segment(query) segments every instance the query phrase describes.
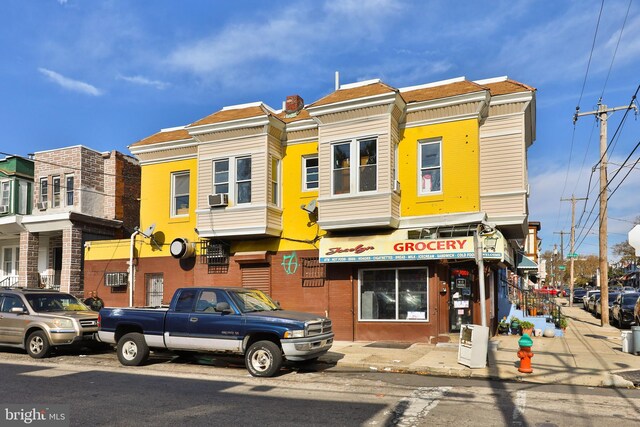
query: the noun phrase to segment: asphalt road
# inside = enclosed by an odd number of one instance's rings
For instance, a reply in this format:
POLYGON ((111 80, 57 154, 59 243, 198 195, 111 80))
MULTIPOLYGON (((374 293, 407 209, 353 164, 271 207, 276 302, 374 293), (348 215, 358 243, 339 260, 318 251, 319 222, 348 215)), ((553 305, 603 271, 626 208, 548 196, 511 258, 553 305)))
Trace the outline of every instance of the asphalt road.
MULTIPOLYGON (((335 367, 321 364, 308 366, 303 369, 288 368, 275 378, 263 379, 250 377, 239 359, 202 358, 196 362, 164 355, 154 357, 149 365, 141 367, 124 367, 118 363, 114 353, 109 351, 98 354, 62 353, 46 360, 33 360, 21 351, 0 348, 0 404, 67 404, 70 408, 69 419, 72 426, 102 425, 117 426, 227 426, 474 426, 599 426, 613 423, 626 426, 640 425, 640 390, 608 389, 498 382, 455 378, 443 378, 373 372, 337 371, 335 367)), ((1 410, 0 425, 4 425, 1 410)))

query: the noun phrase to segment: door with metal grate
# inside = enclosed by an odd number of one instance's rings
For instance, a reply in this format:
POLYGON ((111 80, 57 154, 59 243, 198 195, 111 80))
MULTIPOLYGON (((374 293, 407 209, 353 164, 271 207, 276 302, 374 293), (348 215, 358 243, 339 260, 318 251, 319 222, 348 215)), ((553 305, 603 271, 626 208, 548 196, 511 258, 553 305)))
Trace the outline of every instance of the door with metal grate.
POLYGON ((163 296, 163 273, 152 273, 150 274, 145 274, 146 292, 146 306, 159 306, 162 304, 163 296))
POLYGON ((242 272, 242 286, 245 288, 258 289, 270 296, 270 265, 266 264, 248 264, 242 266, 241 270, 242 272))

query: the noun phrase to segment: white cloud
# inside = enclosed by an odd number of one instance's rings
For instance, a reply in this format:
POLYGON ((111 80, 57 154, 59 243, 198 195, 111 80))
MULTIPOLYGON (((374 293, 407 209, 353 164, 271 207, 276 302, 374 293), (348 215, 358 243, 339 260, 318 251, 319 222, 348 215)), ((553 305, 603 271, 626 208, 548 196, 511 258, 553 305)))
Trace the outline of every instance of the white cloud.
POLYGON ((43 68, 38 68, 39 72, 46 76, 50 80, 65 89, 72 91, 94 96, 99 96, 103 94, 103 92, 94 86, 88 83, 66 77, 54 71, 43 68))
POLYGON ((151 86, 157 88, 155 89, 163 90, 170 86, 170 83, 157 80, 152 80, 142 76, 136 75, 138 76, 130 76, 118 75, 117 78, 128 82, 134 84, 145 86, 151 86))

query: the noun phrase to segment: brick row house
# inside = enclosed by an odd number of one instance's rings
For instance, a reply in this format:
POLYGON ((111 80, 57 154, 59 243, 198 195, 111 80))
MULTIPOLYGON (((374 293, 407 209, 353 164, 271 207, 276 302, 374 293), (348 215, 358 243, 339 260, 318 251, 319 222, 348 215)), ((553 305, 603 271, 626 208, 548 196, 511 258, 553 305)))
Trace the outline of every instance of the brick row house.
POLYGON ((33 169, 32 179, 34 187, 32 201, 33 209, 30 215, 22 216, 19 238, 19 286, 57 289, 80 296, 84 295, 84 248, 88 241, 126 237, 131 234, 139 219, 139 201, 140 167, 134 158, 116 151, 108 152, 99 152, 83 146, 74 146, 39 152, 32 155, 33 169))
POLYGON ((166 304, 176 288, 186 286, 241 286, 262 289, 286 308, 330 315, 338 340, 446 341, 465 323, 480 323, 481 304, 485 305, 489 323, 497 323, 497 289, 507 269, 517 270, 517 255, 528 233, 528 205, 527 150, 535 139, 535 89, 504 77, 474 82, 461 78, 396 89, 378 80, 342 85, 325 97, 305 106, 300 96, 288 96, 284 110, 277 111, 260 102, 226 107, 189 125, 165 129, 128 147, 141 164, 140 231, 130 239, 93 242, 85 248, 85 289, 97 290, 108 306, 166 304), (484 270, 479 272, 473 256, 477 245, 484 255, 484 270), (486 299, 480 301, 479 274, 484 277, 486 299))
POLYGON ((20 235, 24 230, 22 224, 23 218, 31 213, 33 193, 33 180, 34 166, 31 160, 15 156, 8 156, 0 161, 0 287, 10 287, 17 286, 19 281, 20 247, 20 235))

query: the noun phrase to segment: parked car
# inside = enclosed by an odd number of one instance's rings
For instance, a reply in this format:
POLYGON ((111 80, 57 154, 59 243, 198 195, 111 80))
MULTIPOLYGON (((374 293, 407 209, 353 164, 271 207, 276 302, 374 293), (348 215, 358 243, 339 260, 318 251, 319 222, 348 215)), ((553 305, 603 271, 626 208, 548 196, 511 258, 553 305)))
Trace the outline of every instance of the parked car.
MULTIPOLYGON (((617 292, 613 292, 608 294, 608 306, 609 314, 611 317, 611 309, 616 299, 621 293, 617 292)), ((596 318, 600 318, 602 314, 602 308, 601 299, 599 296, 595 304, 594 314, 596 318)))
POLYGON ((543 286, 542 288, 536 289, 535 288, 535 292, 539 294, 544 295, 556 296, 558 292, 559 291, 555 288, 547 286, 543 286))
POLYGON ((623 292, 637 292, 639 291, 635 288, 631 286, 624 286, 623 288, 623 292))
POLYGON ((13 289, 0 289, 0 345, 22 348, 33 358, 43 358, 48 356, 53 348, 73 345, 94 340, 94 336, 98 329, 98 313, 92 311, 71 294, 49 290, 11 288, 13 289))
POLYGON ((634 308, 640 296, 640 292, 628 292, 620 294, 614 302, 612 307, 611 324, 617 325, 621 328, 628 328, 634 321, 634 308))
POLYGON ((573 303, 578 303, 582 302, 582 299, 587 292, 587 290, 586 289, 577 287, 578 288, 574 288, 573 299, 573 303))
POLYGON ((583 298, 583 309, 589 311, 588 303, 591 296, 595 294, 597 292, 599 296, 600 291, 598 290, 589 290, 585 295, 583 298))
POLYGON ((314 360, 326 353, 332 346, 334 336, 330 319, 320 315, 283 310, 261 291, 241 288, 181 288, 176 291, 168 309, 104 308, 100 311, 99 341, 117 345, 117 357, 123 365, 132 366, 144 364, 148 357, 150 349, 224 353, 243 355, 247 369, 251 375, 258 377, 271 377, 279 371, 285 359, 294 362, 314 360))
POLYGON ((587 302, 587 309, 590 313, 595 314, 595 308, 598 301, 600 297, 600 291, 599 291, 592 293, 587 302))

